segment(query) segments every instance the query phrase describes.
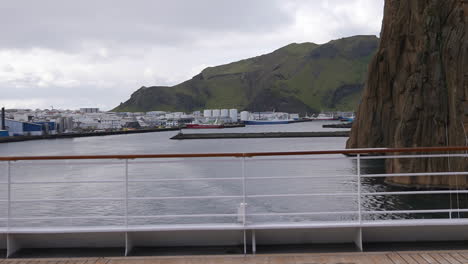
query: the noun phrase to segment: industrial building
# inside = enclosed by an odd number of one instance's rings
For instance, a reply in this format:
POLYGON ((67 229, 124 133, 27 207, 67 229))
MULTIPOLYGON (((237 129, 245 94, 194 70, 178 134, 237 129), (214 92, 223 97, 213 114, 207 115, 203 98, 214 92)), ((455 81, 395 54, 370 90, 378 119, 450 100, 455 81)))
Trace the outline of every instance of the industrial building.
POLYGON ((80 108, 80 112, 85 113, 99 113, 99 108, 80 108))
POLYGON ((74 126, 74 122, 72 117, 60 117, 56 119, 58 133, 60 133, 69 132, 73 130, 74 126))
POLYGON ((6 129, 10 136, 38 136, 46 134, 56 134, 55 122, 42 122, 34 123, 17 121, 9 119, 5 119, 5 123, 6 129))
POLYGON ((46 121, 42 122, 35 122, 32 124, 38 124, 42 126, 43 134, 49 134, 47 135, 53 134, 57 134, 56 122, 46 121))
POLYGON ((207 109, 203 111, 203 115, 205 118, 212 119, 220 119, 224 121, 225 122, 229 123, 233 122, 234 123, 238 122, 238 110, 236 109, 207 109))

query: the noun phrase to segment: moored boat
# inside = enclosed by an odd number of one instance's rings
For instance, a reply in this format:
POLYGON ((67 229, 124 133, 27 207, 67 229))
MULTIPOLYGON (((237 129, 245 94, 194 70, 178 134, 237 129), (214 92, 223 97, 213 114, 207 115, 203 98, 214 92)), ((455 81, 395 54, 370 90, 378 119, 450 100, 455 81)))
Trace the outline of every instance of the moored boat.
POLYGON ((327 114, 321 113, 317 115, 317 116, 313 118, 313 120, 322 121, 339 120, 336 117, 330 114, 327 114))
POLYGON ((350 123, 354 122, 354 119, 356 118, 352 117, 341 117, 339 120, 342 122, 346 122, 350 123))

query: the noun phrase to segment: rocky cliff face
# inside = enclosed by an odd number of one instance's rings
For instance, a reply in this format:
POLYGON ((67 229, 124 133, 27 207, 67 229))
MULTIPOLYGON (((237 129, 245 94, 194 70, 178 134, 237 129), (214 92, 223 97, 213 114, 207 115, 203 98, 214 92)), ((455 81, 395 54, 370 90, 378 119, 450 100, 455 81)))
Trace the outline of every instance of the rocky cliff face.
MULTIPOLYGON (((468 144, 464 124, 468 110, 468 0, 386 0, 380 47, 369 67, 369 73, 362 100, 350 138, 347 144, 347 148, 394 147, 462 146, 468 144)), ((411 171, 468 171, 468 160, 460 158, 421 160, 396 160, 387 162, 387 173, 411 171)), ((397 184, 425 186, 468 186, 467 176, 451 177, 392 178, 387 180, 397 184)))

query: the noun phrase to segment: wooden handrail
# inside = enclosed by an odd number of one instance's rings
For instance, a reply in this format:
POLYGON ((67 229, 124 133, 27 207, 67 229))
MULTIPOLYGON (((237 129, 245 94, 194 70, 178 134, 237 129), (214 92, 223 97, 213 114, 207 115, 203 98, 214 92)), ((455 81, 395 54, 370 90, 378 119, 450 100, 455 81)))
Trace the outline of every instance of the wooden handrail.
POLYGON ((385 148, 363 149, 332 150, 318 151, 281 152, 268 152, 246 153, 209 153, 187 154, 154 154, 132 155, 98 155, 76 156, 12 156, 0 157, 0 161, 10 161, 33 160, 87 160, 110 159, 150 159, 173 158, 187 158, 232 157, 236 157, 240 158, 245 157, 285 156, 315 155, 338 154, 350 155, 365 154, 374 154, 397 153, 414 153, 418 152, 422 153, 433 152, 464 151, 468 151, 468 147, 457 147, 429 147, 407 148, 385 148))

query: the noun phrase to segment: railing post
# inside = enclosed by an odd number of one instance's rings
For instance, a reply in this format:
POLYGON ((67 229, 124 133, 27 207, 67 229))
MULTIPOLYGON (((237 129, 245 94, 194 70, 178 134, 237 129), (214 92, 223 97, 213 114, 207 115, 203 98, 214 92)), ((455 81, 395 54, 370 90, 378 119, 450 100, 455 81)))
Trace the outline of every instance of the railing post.
POLYGON ((357 181, 358 205, 358 216, 359 224, 363 223, 362 222, 361 203, 361 163, 360 154, 357 154, 357 181))
POLYGON ((246 198, 246 174, 245 161, 245 157, 242 157, 242 176, 243 202, 243 224, 245 227, 246 223, 246 213, 247 209, 246 198))
POLYGON ((10 230, 11 218, 11 161, 8 161, 7 164, 7 190, 8 188, 7 195, 7 199, 8 203, 7 206, 7 230, 10 230))
POLYGON ((247 236, 245 227, 246 225, 246 214, 247 210, 246 197, 246 175, 245 160, 245 156, 243 156, 242 159, 242 183, 243 201, 241 206, 242 216, 242 222, 244 227, 243 234, 244 254, 245 256, 247 253, 247 236))
POLYGON ((128 159, 125 159, 125 225, 127 229, 128 227, 128 159))

